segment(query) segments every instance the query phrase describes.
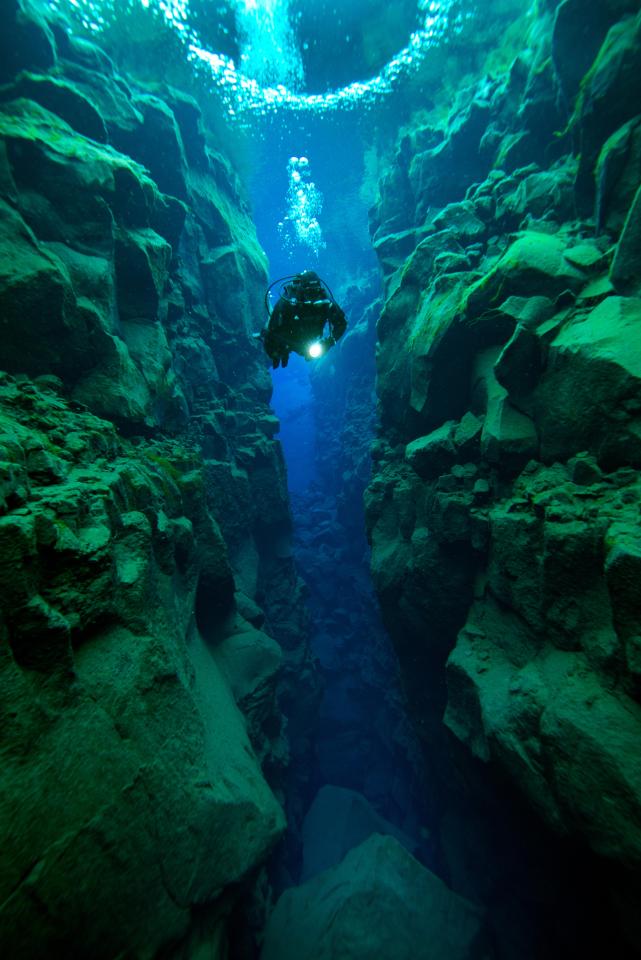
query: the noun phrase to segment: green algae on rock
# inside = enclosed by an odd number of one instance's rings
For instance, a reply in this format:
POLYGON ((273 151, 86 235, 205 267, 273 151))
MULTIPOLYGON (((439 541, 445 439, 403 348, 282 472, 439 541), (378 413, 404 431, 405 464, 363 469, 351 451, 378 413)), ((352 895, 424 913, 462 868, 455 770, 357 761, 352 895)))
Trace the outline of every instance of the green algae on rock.
MULTIPOLYGON (((163 943, 188 931, 191 904, 210 899, 267 853, 283 827, 282 815, 249 745, 244 722, 225 678, 228 672, 209 630, 206 645, 197 636, 191 613, 208 569, 208 590, 232 584, 218 615, 222 624, 233 602, 233 581, 224 543, 201 498, 193 498, 194 477, 203 472, 197 456, 175 442, 131 444, 117 436, 112 425, 29 383, 5 378, 0 388, 2 446, 10 458, 3 466, 5 515, 0 518, 0 575, 3 600, 3 686, 18 685, 5 720, 4 817, 12 818, 12 841, 4 852, 7 895, 1 921, 3 942, 17 957, 27 948, 46 954, 51 940, 63 937, 71 916, 86 928, 85 949, 163 943), (114 930, 86 921, 89 901, 105 918, 117 909, 121 921, 114 930), (42 803, 36 780, 46 789, 48 815, 37 834, 32 827, 42 803), (34 896, 46 906, 47 924, 30 915, 34 896), (38 862, 26 881, 20 876, 37 848, 38 862), (157 831, 163 823, 164 855, 158 859, 157 831), (99 850, 111 850, 116 862, 109 868, 99 850), (118 866, 117 848, 129 850, 126 860, 118 866), (33 738, 28 766, 21 755, 33 738), (73 896, 62 890, 73 879, 73 896), (246 833, 248 818, 252 820, 251 842, 246 833), (179 725, 180 736, 166 734, 179 725), (225 822, 224 845, 218 831, 225 822)), ((226 627, 230 644, 251 628, 240 623, 226 627)), ((265 689, 263 713, 276 710, 265 689)))
MULTIPOLYGON (((638 678, 639 592, 633 588, 638 563, 640 370, 638 192, 638 78, 641 74, 638 4, 622 2, 593 6, 567 0, 556 7, 556 18, 532 20, 530 63, 516 61, 508 76, 480 77, 449 115, 447 130, 470 130, 468 146, 481 182, 468 183, 469 159, 452 163, 441 194, 434 187, 444 145, 419 113, 414 130, 400 137, 395 162, 384 175, 371 226, 386 282, 386 299, 379 323, 378 383, 381 427, 366 504, 373 573, 385 619, 400 657, 410 701, 443 806, 442 849, 454 874, 462 868, 478 840, 466 836, 466 816, 486 803, 511 804, 502 777, 515 785, 542 822, 593 851, 588 874, 603 898, 613 897, 620 915, 603 923, 622 951, 635 951, 638 932, 628 890, 640 890, 639 839, 641 784, 637 746, 641 720, 638 678), (566 102, 576 142, 572 143, 560 112, 556 132, 544 116, 547 104, 566 102), (404 219, 393 208, 393 189, 405 176, 407 189, 397 191, 404 219), (585 29, 588 42, 571 59, 566 53, 585 29), (429 145, 408 164, 408 143, 429 145), (460 273, 442 276, 454 257, 460 273), (528 107, 513 94, 528 89, 528 107)), ((490 814, 505 865, 511 857, 490 814)), ((489 911, 498 938, 505 936, 499 916, 489 911)))
POLYGON ((0 942, 11 957, 52 956, 71 950, 82 956, 149 955, 197 944, 204 931, 221 958, 226 952, 228 915, 240 898, 242 881, 260 867, 284 830, 284 817, 263 770, 277 789, 288 754, 278 699, 283 653, 271 634, 281 631, 288 637, 290 683, 306 653, 300 584, 285 546, 291 530, 282 458, 268 401, 271 387, 259 349, 249 336, 262 309, 265 263, 236 176, 225 158, 205 143, 199 107, 190 97, 169 89, 153 96, 119 76, 109 58, 89 41, 50 31, 38 17, 17 6, 14 70, 3 59, 0 98, 1 259, 0 436, 0 605, 3 779, 0 813, 4 834, 0 942), (287 588, 270 600, 269 583, 278 577, 287 588), (278 529, 282 551, 275 557, 269 539, 278 529))

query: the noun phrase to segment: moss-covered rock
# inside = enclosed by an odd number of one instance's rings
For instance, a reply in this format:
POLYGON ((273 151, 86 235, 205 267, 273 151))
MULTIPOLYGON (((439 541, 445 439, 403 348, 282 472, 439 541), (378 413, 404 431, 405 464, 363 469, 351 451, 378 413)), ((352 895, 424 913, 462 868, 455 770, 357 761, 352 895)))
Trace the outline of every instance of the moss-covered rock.
POLYGON ((544 296, 553 298, 568 290, 578 290, 584 283, 583 275, 565 257, 565 244, 561 238, 537 232, 528 232, 514 241, 495 267, 472 287, 466 298, 467 315, 473 318, 482 315, 485 310, 495 307, 508 297, 519 296, 533 297, 544 296))
POLYGON ((537 421, 540 426, 542 455, 545 459, 566 458, 578 449, 592 451, 605 465, 638 464, 641 453, 639 446, 639 422, 641 361, 639 335, 640 301, 631 298, 609 297, 587 315, 564 327, 549 345, 548 370, 537 401, 537 421))
POLYGON ((641 850, 639 830, 639 771, 633 746, 638 720, 635 710, 604 689, 590 672, 582 655, 550 650, 536 660, 521 666, 493 643, 494 629, 504 629, 508 624, 482 620, 470 631, 464 630, 448 663, 449 702, 445 721, 482 761, 497 756, 519 781, 538 810, 556 830, 583 831, 598 854, 632 865, 638 863, 641 850), (552 768, 554 777, 545 775, 552 768))
POLYGON ((276 711, 274 699, 278 647, 264 636, 273 665, 263 674, 245 660, 242 675, 230 670, 229 640, 218 625, 232 604, 233 582, 224 544, 194 488, 199 459, 176 444, 125 443, 108 422, 75 410, 49 391, 5 378, 0 390, 2 446, 10 458, 4 469, 4 514, 0 519, 0 572, 5 653, 1 683, 11 686, 10 715, 3 724, 5 757, 2 817, 12 821, 2 874, 8 884, 0 923, 3 942, 17 956, 35 950, 45 956, 67 939, 70 915, 87 948, 101 954, 166 942, 187 933, 192 905, 210 901, 267 853, 282 829, 282 813, 263 779, 234 698, 253 715, 255 737, 276 711), (37 818, 41 794, 32 784, 46 784, 49 816, 37 818), (94 765, 108 757, 107 782, 94 765), (202 642, 190 613, 198 605, 202 642), (248 709, 248 689, 262 691, 248 709), (118 853, 124 844, 130 855, 123 862, 118 853), (118 910, 119 924, 111 924, 112 910, 118 910), (33 914, 34 897, 42 906, 33 914))
POLYGON ((593 63, 608 30, 623 14, 636 12, 635 0, 612 0, 596 5, 584 0, 563 0, 556 9, 552 42, 553 57, 555 69, 560 79, 564 95, 570 107, 579 90, 581 81, 593 63))
POLYGON ((88 99, 71 83, 62 78, 55 78, 46 74, 24 72, 19 74, 15 82, 0 90, 0 98, 5 99, 24 99, 34 101, 62 119, 83 136, 101 143, 106 143, 108 138, 105 124, 100 114, 88 99))
POLYGON ((69 273, 59 258, 41 245, 21 217, 7 203, 2 203, 2 216, 0 230, 0 247, 2 259, 2 273, 0 277, 0 301, 3 317, 3 336, 0 348, 0 359, 5 369, 23 369, 34 373, 61 372, 73 367, 87 347, 89 310, 79 310, 69 273))
POLYGON ((595 166, 605 140, 624 124, 638 114, 638 105, 641 92, 641 17, 638 13, 635 17, 624 18, 611 27, 590 69, 582 81, 581 92, 577 105, 581 145, 579 175, 577 181, 580 199, 594 197, 594 178, 595 166))
POLYGON ((602 147, 597 163, 595 173, 597 189, 595 214, 597 229, 607 228, 618 235, 624 223, 641 179, 641 118, 635 117, 612 134, 602 147))
POLYGON ((304 673, 310 691, 315 683, 307 646, 301 589, 293 565, 284 468, 268 403, 271 387, 262 350, 248 335, 260 325, 266 266, 238 180, 226 158, 206 148, 195 101, 176 91, 144 90, 119 76, 111 59, 92 42, 54 27, 60 57, 53 73, 53 33, 25 11, 26 31, 14 30, 20 77, 4 71, 15 60, 2 57, 0 104, 0 310, 2 317, 0 396, 0 613, 3 777, 0 818, 12 840, 3 850, 0 940, 11 956, 156 954, 209 936, 208 947, 222 958, 227 952, 227 921, 247 875, 259 868, 284 829, 284 817, 262 771, 278 784, 289 755, 277 694, 283 682, 278 631, 289 645, 288 684, 304 673), (234 598, 241 588, 246 597, 237 615, 234 598))
MULTIPOLYGON (((463 865, 478 858, 478 839, 486 830, 509 863, 515 840, 500 837, 516 801, 503 778, 517 788, 541 821, 553 846, 548 875, 561 855, 574 877, 567 889, 599 889, 598 903, 615 902, 616 918, 595 917, 590 942, 620 939, 615 952, 636 954, 638 937, 633 900, 640 888, 639 839, 641 784, 633 740, 639 736, 639 607, 635 591, 638 562, 639 373, 638 356, 639 26, 638 4, 624 0, 592 5, 582 0, 537 5, 521 54, 508 68, 469 80, 454 106, 438 104, 450 116, 440 132, 419 114, 400 140, 372 220, 387 273, 385 302, 378 326, 377 385, 381 426, 366 503, 373 575, 385 620, 399 654, 407 692, 444 812, 438 834, 453 875, 494 905, 488 917, 500 941, 505 931, 492 893, 463 865), (467 143, 479 176, 455 189, 447 175, 439 186, 430 179, 438 157, 451 151, 449 132, 470 122, 470 90, 484 104, 481 139, 467 143), (414 217, 396 220, 390 199, 393 185, 409 184, 414 217), (467 213, 484 224, 475 237, 466 232, 467 213), (573 838, 564 854, 551 833, 573 838), (480 822, 468 831, 472 809, 480 822)), ((545 954, 560 948, 557 935, 554 948, 521 944, 516 954, 545 954)), ((407 191, 398 203, 406 215, 407 191)))

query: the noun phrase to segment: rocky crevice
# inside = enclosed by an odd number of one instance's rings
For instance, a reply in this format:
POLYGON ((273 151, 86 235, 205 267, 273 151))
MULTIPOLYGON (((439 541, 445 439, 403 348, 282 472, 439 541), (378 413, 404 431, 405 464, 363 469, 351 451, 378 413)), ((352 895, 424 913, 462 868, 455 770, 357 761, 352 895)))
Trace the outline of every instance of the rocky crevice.
POLYGON ((380 620, 368 570, 369 553, 365 536, 362 495, 370 474, 369 442, 374 430, 375 406, 373 394, 375 322, 380 306, 377 277, 369 275, 362 286, 352 285, 341 298, 350 320, 350 329, 334 350, 310 371, 315 429, 315 478, 305 492, 293 495, 296 563, 308 588, 311 619, 311 644, 318 661, 323 685, 314 739, 314 764, 307 807, 320 787, 327 784, 355 791, 367 799, 378 813, 405 831, 417 847, 422 818, 420 768, 412 732, 407 723, 399 687, 398 666, 380 620))
MULTIPOLYGON (((319 691, 291 544, 291 522, 264 358, 249 336, 261 316, 266 267, 237 178, 192 98, 165 85, 145 87, 120 75, 104 52, 12 0, 0 52, 0 324, 0 670, 2 737, 1 943, 12 957, 76 955, 98 957, 227 955, 230 937, 249 932, 240 896, 284 830, 280 795, 289 751, 280 707, 303 710, 299 754, 310 750, 309 709, 319 691)), ((637 956, 641 774, 639 768, 639 377, 640 22, 636 1, 544 1, 522 25, 527 42, 506 69, 497 65, 459 90, 455 103, 416 118, 401 138, 372 213, 372 236, 384 272, 385 302, 377 325, 380 436, 371 449, 375 470, 366 497, 373 574, 427 762, 431 873, 410 856, 408 839, 343 790, 312 809, 302 885, 281 898, 268 928, 263 956, 297 960, 357 942, 360 955, 414 956, 420 943, 447 957, 637 956), (346 850, 317 844, 330 822, 352 836, 355 821, 387 836, 368 839, 337 865, 346 850)), ((341 494, 320 508, 299 549, 321 554, 320 579, 334 563, 361 564, 329 532, 354 533, 352 508, 368 463, 360 429, 322 453, 325 480, 339 470, 341 494)), ((360 424, 369 422, 367 376, 323 411, 329 433, 351 405, 360 424)), ((372 313, 331 360, 369 341, 372 313)), ((325 617, 353 634, 353 615, 326 600, 325 617)), ((364 668, 358 657, 328 664, 334 681, 364 668)), ((252 890, 260 924, 265 877, 252 890)))

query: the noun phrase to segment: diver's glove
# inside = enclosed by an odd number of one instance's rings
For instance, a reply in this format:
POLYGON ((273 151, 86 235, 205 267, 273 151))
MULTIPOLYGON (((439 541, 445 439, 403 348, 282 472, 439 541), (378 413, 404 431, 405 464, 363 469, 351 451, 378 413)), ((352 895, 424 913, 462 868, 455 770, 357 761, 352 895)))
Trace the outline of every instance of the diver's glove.
POLYGON ((328 350, 335 345, 336 341, 332 335, 328 335, 328 336, 322 339, 321 342, 325 350, 328 350))

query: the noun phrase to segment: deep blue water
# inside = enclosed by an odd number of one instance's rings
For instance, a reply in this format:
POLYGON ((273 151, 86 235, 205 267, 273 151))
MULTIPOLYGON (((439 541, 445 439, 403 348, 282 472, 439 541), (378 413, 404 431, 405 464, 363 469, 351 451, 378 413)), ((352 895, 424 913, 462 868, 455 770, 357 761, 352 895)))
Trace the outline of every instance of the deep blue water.
MULTIPOLYGON (((284 117, 262 121, 256 132, 256 159, 251 187, 254 216, 259 240, 269 260, 271 280, 306 269, 315 269, 327 283, 340 304, 346 287, 377 266, 368 231, 367 207, 359 192, 362 184, 364 147, 357 115, 350 114, 340 117, 319 115, 311 119, 284 117), (310 176, 322 198, 322 209, 319 218, 324 244, 318 251, 303 243, 285 244, 277 226, 287 212, 288 164, 290 158, 303 156, 309 160, 310 176)), ((324 439, 316 436, 309 376, 310 362, 292 353, 287 369, 273 371, 273 407, 281 422, 280 436, 287 462, 289 490, 296 493, 303 493, 316 479, 314 467, 314 444, 324 439)), ((272 307, 280 288, 279 284, 273 287, 272 307)), ((348 317, 348 329, 359 317, 348 317)))
MULTIPOLYGON (((340 465, 328 470, 328 457, 343 458, 341 433, 355 428, 366 445, 375 428, 375 416, 355 425, 341 407, 347 391, 369 378, 363 401, 374 406, 374 337, 363 338, 368 355, 359 350, 342 356, 341 342, 320 361, 312 392, 310 376, 315 364, 292 353, 287 367, 272 371, 273 392, 272 405, 281 422, 280 438, 285 455, 294 526, 295 552, 299 574, 307 584, 311 626, 310 641, 324 689, 311 756, 303 757, 301 780, 308 780, 304 811, 324 784, 350 789, 365 796, 377 813, 403 831, 417 856, 429 863, 431 854, 420 831, 428 819, 420 753, 404 711, 395 655, 383 627, 371 583, 362 496, 367 477, 363 475, 360 489, 343 490, 340 465), (349 527, 340 518, 340 503, 348 495, 349 527)), ((269 259, 270 281, 306 269, 316 269, 346 311, 348 323, 343 345, 358 322, 362 323, 364 310, 379 294, 378 266, 369 236, 367 198, 363 193, 365 146, 358 114, 294 119, 286 115, 266 122, 256 131, 252 203, 259 240, 269 259), (304 243, 287 243, 278 227, 286 210, 289 158, 306 156, 311 178, 323 199, 319 218, 324 244, 316 251, 304 243)), ((275 284, 272 306, 281 286, 275 284)))
POLYGON ((287 466, 288 488, 293 493, 304 493, 316 478, 315 459, 316 430, 309 373, 309 362, 296 354, 291 354, 287 368, 280 367, 273 371, 274 392, 272 401, 275 411, 281 422, 279 437, 282 443, 287 466))

